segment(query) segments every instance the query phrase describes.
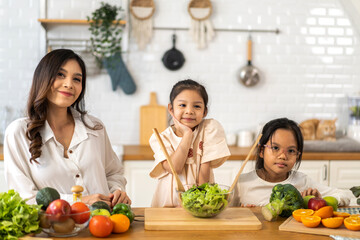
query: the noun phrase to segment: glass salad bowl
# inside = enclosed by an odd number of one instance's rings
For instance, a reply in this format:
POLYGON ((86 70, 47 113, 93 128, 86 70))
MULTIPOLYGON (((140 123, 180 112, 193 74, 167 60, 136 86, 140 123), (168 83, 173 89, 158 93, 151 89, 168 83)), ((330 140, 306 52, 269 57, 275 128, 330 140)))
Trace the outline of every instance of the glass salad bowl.
POLYGON ((90 219, 91 210, 79 213, 61 214, 48 214, 44 211, 39 212, 39 216, 40 222, 39 224, 42 229, 42 231, 53 237, 70 237, 78 235, 78 233, 87 227, 90 219))
POLYGON ((191 214, 196 217, 207 218, 213 217, 219 214, 224 210, 225 210, 230 203, 233 197, 233 192, 229 192, 230 187, 225 185, 213 184, 206 183, 199 186, 193 185, 184 185, 185 192, 178 191, 181 199, 181 204, 184 209, 191 214))

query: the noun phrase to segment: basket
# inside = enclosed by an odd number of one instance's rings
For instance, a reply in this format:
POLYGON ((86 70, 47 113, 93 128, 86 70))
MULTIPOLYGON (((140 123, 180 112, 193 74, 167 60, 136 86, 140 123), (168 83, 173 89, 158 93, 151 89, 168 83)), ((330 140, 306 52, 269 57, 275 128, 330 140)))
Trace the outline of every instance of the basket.
POLYGON ((130 4, 130 11, 133 16, 137 19, 142 20, 146 20, 152 17, 155 11, 155 5, 153 0, 132 0, 130 4))
POLYGON ((188 6, 188 11, 192 19, 199 21, 205 20, 209 18, 211 16, 212 12, 212 5, 210 1, 211 0, 191 0, 188 6))

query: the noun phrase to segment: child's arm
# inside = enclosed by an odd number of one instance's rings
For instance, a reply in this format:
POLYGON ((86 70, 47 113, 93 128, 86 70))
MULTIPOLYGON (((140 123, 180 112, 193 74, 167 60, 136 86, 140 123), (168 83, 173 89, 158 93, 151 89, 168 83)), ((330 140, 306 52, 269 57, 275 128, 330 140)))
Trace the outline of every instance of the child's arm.
POLYGON ((200 165, 199 176, 199 185, 204 184, 202 183, 206 183, 210 181, 210 162, 205 162, 200 165))
MULTIPOLYGON (((174 170, 179 174, 181 174, 188 156, 189 149, 192 141, 193 134, 192 129, 179 122, 173 115, 172 113, 171 113, 175 126, 176 130, 179 131, 182 136, 181 142, 175 151, 170 157, 174 167, 174 170)), ((163 161, 162 164, 163 167, 167 172, 172 173, 171 169, 167 161, 163 161)))

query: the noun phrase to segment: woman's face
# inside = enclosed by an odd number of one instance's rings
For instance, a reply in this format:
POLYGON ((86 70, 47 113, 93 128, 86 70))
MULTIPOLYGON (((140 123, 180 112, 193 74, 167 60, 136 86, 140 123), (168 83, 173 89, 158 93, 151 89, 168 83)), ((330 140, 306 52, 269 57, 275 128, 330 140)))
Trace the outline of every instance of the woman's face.
POLYGON ((189 128, 193 128, 197 126, 202 120, 206 116, 205 105, 202 97, 197 91, 193 90, 184 90, 179 94, 178 94, 174 100, 172 105, 169 104, 169 111, 173 113, 174 117, 183 124, 189 127, 189 128))
POLYGON ((82 71, 77 61, 73 59, 69 59, 71 60, 66 61, 64 65, 60 69, 56 76, 56 78, 50 90, 47 95, 47 98, 50 103, 58 107, 62 107, 66 108, 71 106, 78 98, 82 91, 82 71))
POLYGON ((264 158, 264 167, 267 173, 271 176, 285 180, 289 171, 291 171, 296 162, 298 157, 297 142, 295 137, 292 131, 285 129, 277 129, 273 135, 271 141, 269 140, 266 144, 263 149, 260 153, 260 157, 264 158))

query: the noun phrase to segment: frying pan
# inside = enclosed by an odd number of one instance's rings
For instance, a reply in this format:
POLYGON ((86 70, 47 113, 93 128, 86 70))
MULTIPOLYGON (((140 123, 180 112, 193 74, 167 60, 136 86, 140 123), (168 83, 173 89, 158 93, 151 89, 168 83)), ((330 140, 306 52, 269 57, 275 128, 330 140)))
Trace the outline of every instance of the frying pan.
POLYGON ((176 70, 180 69, 183 65, 185 61, 185 59, 183 55, 180 51, 175 48, 176 39, 176 35, 174 33, 172 36, 173 46, 171 49, 166 52, 165 53, 162 59, 162 61, 165 67, 170 70, 176 70))
POLYGON ((248 44, 248 61, 247 65, 243 67, 239 70, 238 75, 239 81, 247 87, 250 87, 255 85, 260 81, 260 77, 259 70, 255 67, 252 64, 252 42, 250 34, 248 40, 247 46, 248 44))

